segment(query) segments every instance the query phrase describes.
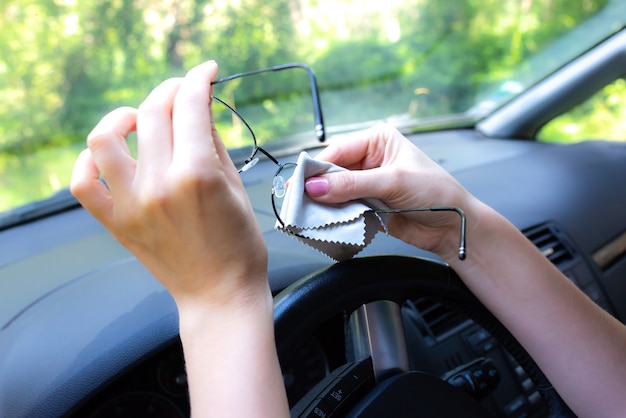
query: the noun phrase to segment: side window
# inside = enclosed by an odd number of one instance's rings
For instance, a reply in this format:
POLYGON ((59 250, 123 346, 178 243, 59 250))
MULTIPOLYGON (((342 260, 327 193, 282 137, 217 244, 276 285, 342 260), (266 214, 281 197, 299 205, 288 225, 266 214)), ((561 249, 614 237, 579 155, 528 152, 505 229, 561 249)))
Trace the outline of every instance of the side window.
POLYGON ((620 141, 626 141, 626 79, 621 78, 608 85, 585 102, 554 119, 544 126, 537 135, 538 140, 544 142, 553 142, 568 143, 594 139, 620 141))

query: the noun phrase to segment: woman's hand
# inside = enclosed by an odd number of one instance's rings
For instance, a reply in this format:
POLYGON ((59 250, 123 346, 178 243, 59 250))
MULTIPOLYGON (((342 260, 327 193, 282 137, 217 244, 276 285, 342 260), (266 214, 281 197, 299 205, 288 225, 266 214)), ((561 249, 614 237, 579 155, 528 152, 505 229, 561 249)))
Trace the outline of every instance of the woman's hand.
POLYGON ((88 149, 82 152, 76 163, 71 184, 72 192, 87 210, 95 217, 154 274, 170 292, 178 303, 196 300, 206 303, 232 302, 251 292, 267 292, 267 255, 263 240, 241 180, 214 128, 210 111, 211 95, 211 82, 217 74, 217 64, 211 61, 195 67, 184 78, 170 79, 155 88, 138 108, 119 108, 106 115, 88 136, 88 149), (132 157, 125 141, 129 133, 136 130, 138 143, 138 159, 132 157))
POLYGON ((76 163, 71 184, 72 192, 88 211, 96 218, 153 273, 172 295, 178 306, 181 338, 185 354, 192 412, 198 416, 288 416, 288 406, 274 342, 271 294, 267 278, 267 250, 242 182, 214 128, 211 112, 211 82, 217 74, 217 64, 208 62, 194 68, 182 79, 170 79, 155 88, 138 109, 120 108, 105 116, 88 136, 88 149, 82 152, 76 163), (124 140, 135 129, 138 141, 138 159, 132 157, 124 140))
POLYGON ((434 252, 444 258, 485 306, 507 327, 531 355, 565 400, 579 416, 619 416, 625 410, 623 393, 626 389, 624 374, 615 372, 617 366, 626 364, 626 327, 596 305, 567 278, 513 225, 502 216, 473 197, 443 169, 431 160, 396 130, 384 125, 379 125, 355 138, 333 144, 319 154, 318 158, 352 170, 307 179, 306 187, 308 195, 320 201, 332 203, 368 197, 379 198, 392 208, 399 209, 439 206, 456 206, 465 211, 467 219, 468 259, 460 262, 456 257, 459 221, 455 213, 431 212, 396 214, 389 221, 390 233, 404 241, 434 252), (592 383, 587 386, 583 382, 604 382, 601 387, 592 383))
MULTIPOLYGON (((394 209, 426 208, 436 206, 456 206, 467 212, 470 207, 475 205, 476 201, 454 178, 422 152, 393 127, 380 124, 352 138, 332 144, 316 157, 352 170, 306 179, 306 189, 309 196, 321 202, 336 203, 362 198, 378 198, 394 209)), ((389 232, 403 241, 439 254, 444 258, 457 256, 460 222, 459 216, 455 213, 445 212, 414 212, 392 215, 389 221, 389 232)))

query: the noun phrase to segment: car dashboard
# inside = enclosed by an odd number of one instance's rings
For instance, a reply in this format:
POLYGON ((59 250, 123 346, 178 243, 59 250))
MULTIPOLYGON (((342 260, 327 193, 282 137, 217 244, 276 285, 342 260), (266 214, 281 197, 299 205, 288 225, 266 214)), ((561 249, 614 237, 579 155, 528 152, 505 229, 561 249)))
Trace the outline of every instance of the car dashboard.
MULTIPOLYGON (((185 370, 177 329, 177 314, 173 300, 160 284, 83 209, 76 208, 0 232, 0 293, 6 301, 0 309, 0 416, 73 416, 78 417, 149 416, 182 417, 189 415, 185 370)), ((410 139, 477 197, 503 214, 534 243, 561 271, 600 306, 622 321, 626 320, 626 259, 625 255, 626 209, 626 144, 592 141, 568 146, 505 138, 487 138, 471 128, 409 135, 410 139)), ((500 384, 481 401, 499 417, 543 416, 545 409, 534 385, 508 353, 483 329, 462 315, 420 295, 408 295, 402 311, 412 367, 440 376, 478 358, 489 358, 499 371, 500 384)), ((268 247, 270 287, 275 294, 303 276, 333 264, 329 258, 275 230, 270 195, 273 164, 264 161, 242 176, 268 247)), ((292 405, 321 379, 345 362, 343 314, 339 312, 281 361, 285 383, 292 405)), ((358 257, 393 254, 423 257, 438 260, 436 256, 380 233, 358 257)), ((515 253, 502 263, 514 262, 515 253)), ((472 246, 467 248, 467 257, 472 257, 472 246)))

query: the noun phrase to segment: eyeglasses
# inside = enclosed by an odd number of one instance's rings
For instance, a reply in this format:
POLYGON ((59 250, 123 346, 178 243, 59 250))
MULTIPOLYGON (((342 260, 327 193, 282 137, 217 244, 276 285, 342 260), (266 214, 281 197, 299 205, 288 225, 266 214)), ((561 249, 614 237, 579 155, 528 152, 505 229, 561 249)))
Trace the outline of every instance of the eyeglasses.
MULTIPOLYGON (((281 71, 291 69, 301 69, 307 72, 310 84, 310 89, 313 106, 314 120, 314 129, 316 138, 321 142, 325 142, 325 130, 316 78, 313 71, 308 65, 301 63, 290 63, 232 75, 215 80, 210 84, 214 85, 223 83, 240 78, 265 73, 281 71)), ((220 103, 230 110, 246 128, 252 136, 253 146, 251 153, 245 160, 242 166, 238 167, 238 171, 241 173, 246 171, 255 165, 258 161, 257 153, 260 152, 266 156, 276 164, 280 166, 277 160, 268 152, 259 146, 254 132, 244 118, 230 105, 214 95, 213 99, 220 103)))
MULTIPOLYGON (((226 107, 245 127, 251 136, 253 146, 250 154, 238 168, 239 173, 245 172, 255 166, 259 160, 257 154, 260 153, 264 155, 277 166, 272 182, 271 199, 273 211, 278 222, 292 235, 301 236, 297 233, 290 231, 280 215, 288 185, 287 183, 297 166, 295 163, 281 163, 266 150, 259 146, 256 136, 249 124, 235 108, 216 96, 212 96, 214 100, 226 107)), ((215 80, 210 84, 215 85, 243 77, 255 75, 263 73, 279 71, 290 69, 304 69, 308 74, 312 99, 315 125, 315 135, 320 142, 325 141, 325 130, 316 78, 312 70, 308 65, 300 63, 291 63, 258 70, 236 74, 215 80)), ((372 210, 372 212, 380 214, 397 214, 415 212, 432 212, 447 211, 457 213, 461 218, 460 233, 460 242, 458 250, 458 257, 463 261, 466 257, 466 245, 465 241, 466 227, 466 218, 464 212, 459 207, 443 206, 437 206, 428 208, 396 209, 386 209, 372 210)))
POLYGON ((435 206, 428 208, 397 209, 374 210, 375 213, 386 214, 391 214, 398 213, 396 214, 415 212, 439 212, 441 211, 454 212, 458 214, 461 222, 460 229, 460 234, 458 252, 458 258, 461 260, 465 260, 466 256, 466 217, 464 211, 458 207, 448 206, 435 206))

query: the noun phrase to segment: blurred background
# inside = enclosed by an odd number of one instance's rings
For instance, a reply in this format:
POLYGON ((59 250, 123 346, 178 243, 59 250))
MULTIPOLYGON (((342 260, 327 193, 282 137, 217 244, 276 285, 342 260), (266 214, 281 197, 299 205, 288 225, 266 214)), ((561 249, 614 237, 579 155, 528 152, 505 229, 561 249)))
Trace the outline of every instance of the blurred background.
MULTIPOLYGON (((317 75, 325 118, 331 132, 342 132, 378 120, 412 120, 417 122, 461 114, 479 117, 482 111, 489 111, 554 70, 569 52, 565 48, 550 46, 570 30, 608 6, 609 0, 468 0, 464 1, 380 0, 135 0, 3 0, 0 4, 0 211, 47 197, 67 186, 75 157, 84 146, 86 135, 105 113, 121 105, 137 106, 150 90, 167 77, 183 75, 188 68, 208 59, 218 60, 221 76, 296 61, 310 65, 317 75)), ((574 141, 591 138, 624 140, 626 113, 626 82, 619 80, 603 89, 602 93, 548 125, 538 136, 543 141, 574 141)), ((261 89, 264 84, 308 86, 306 74, 293 70, 274 83, 262 82, 240 90, 245 96, 238 99, 238 107, 248 101, 262 102, 274 124, 261 134, 272 137, 272 130, 295 117, 287 111, 272 111, 271 94, 261 89)), ((580 54, 580 47, 570 54, 580 54)))

